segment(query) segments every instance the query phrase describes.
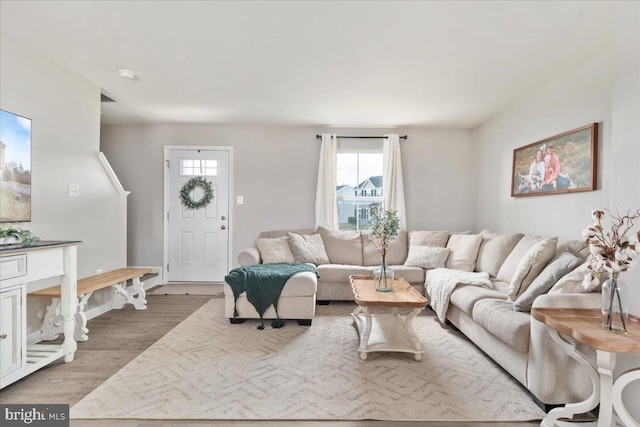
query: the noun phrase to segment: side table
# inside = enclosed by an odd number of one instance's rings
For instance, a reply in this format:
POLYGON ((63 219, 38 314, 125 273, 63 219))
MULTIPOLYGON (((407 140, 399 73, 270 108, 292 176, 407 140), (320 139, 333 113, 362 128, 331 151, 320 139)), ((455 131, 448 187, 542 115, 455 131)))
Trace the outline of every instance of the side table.
POLYGON ((558 418, 567 418, 572 419, 574 415, 588 412, 600 404, 598 427, 615 427, 615 413, 626 427, 640 427, 639 423, 632 418, 624 405, 622 398, 622 392, 629 383, 640 379, 640 367, 629 370, 614 378, 616 355, 620 353, 640 353, 640 318, 633 316, 629 316, 628 333, 624 334, 614 333, 601 329, 600 309, 551 308, 532 308, 532 317, 545 324, 552 339, 565 350, 567 354, 588 369, 593 385, 592 395, 586 401, 571 404, 551 410, 543 420, 540 426, 547 427, 562 425, 558 418), (575 345, 562 338, 560 334, 571 337, 580 343, 595 348, 597 355, 597 366, 576 350, 575 345))

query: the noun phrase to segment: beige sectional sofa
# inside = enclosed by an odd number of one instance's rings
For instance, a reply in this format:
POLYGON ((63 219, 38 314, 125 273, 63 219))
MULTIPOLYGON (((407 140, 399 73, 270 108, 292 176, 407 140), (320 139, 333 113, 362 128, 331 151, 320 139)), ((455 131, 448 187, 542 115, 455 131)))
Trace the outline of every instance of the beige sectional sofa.
MULTIPOLYGON (((447 248, 446 262, 438 267, 488 273, 493 287, 458 285, 451 295, 445 319, 465 335, 530 391, 542 407, 582 401, 591 394, 591 383, 587 372, 552 341, 544 325, 532 318, 529 312, 530 307, 573 307, 598 308, 600 303, 600 294, 596 292, 586 293, 581 285, 586 266, 585 261, 588 251, 584 243, 577 241, 559 243, 553 238, 516 233, 504 234, 484 230, 479 234, 424 231, 402 232, 391 244, 387 259, 396 274, 404 278, 419 291, 429 297, 425 283, 428 279, 434 258, 424 257, 430 251, 442 253, 443 249, 424 249, 429 248, 447 248)), ((316 230, 297 230, 292 233, 303 235, 321 235, 327 258, 318 266, 317 301, 321 303, 333 300, 353 300, 349 279, 350 275, 370 274, 380 261, 380 256, 365 232, 341 232, 320 228, 316 230)), ((286 240, 287 231, 261 232, 257 245, 242 252, 239 257, 240 265, 263 263, 260 246, 266 257, 271 239, 286 240)), ((278 261, 278 255, 269 254, 270 262, 278 261)), ((580 348, 587 354, 596 355, 589 348, 580 348)))

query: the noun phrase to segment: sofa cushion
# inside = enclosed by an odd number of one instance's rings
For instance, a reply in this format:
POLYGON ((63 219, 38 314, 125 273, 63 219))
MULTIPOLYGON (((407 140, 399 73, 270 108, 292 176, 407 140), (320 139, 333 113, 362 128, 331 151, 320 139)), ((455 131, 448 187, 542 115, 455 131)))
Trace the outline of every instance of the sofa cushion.
MULTIPOLYGON (((388 265, 400 265, 404 263, 407 257, 408 247, 407 240, 408 240, 406 231, 400 231, 397 237, 389 243, 386 260, 388 265)), ((381 255, 371 240, 370 239, 370 231, 363 231, 361 234, 362 238, 363 258, 363 263, 360 265, 371 266, 376 266, 381 264, 381 255)))
POLYGON ((559 279, 576 268, 581 262, 580 258, 568 252, 563 252, 548 264, 525 291, 519 295, 513 305, 514 311, 530 312, 534 299, 550 290, 559 279))
POLYGON ((404 264, 405 266, 420 267, 425 269, 444 268, 448 257, 451 251, 450 249, 446 248, 423 246, 410 246, 408 256, 404 264))
POLYGON ((482 241, 481 235, 468 235, 452 234, 449 239, 446 247, 452 251, 446 261, 446 268, 467 271, 473 271, 479 248, 482 241))
MULTIPOLYGON (((549 294, 560 293, 585 293, 590 292, 583 287, 583 281, 586 274, 590 271, 588 268, 589 262, 587 261, 580 265, 576 268, 559 279, 549 291, 549 294)), ((607 273, 597 273, 593 276, 601 283, 591 291, 598 292, 601 285, 606 279, 607 273)))
POLYGON ((480 233, 482 237, 482 242, 479 249, 476 261, 475 271, 482 272, 487 272, 492 277, 496 277, 500 268, 508 256, 515 247, 518 242, 525 235, 521 233, 507 234, 501 234, 493 232, 489 230, 484 230, 480 233))
POLYGON ((347 286, 350 286, 350 281, 349 276, 354 275, 372 275, 373 267, 360 266, 336 264, 324 264, 317 267, 319 277, 318 282, 338 282, 343 283, 347 286))
POLYGON ((586 260, 590 253, 589 247, 584 240, 568 240, 570 241, 559 242, 557 248, 557 254, 560 254, 564 252, 568 252, 574 255, 579 258, 584 262, 586 260))
POLYGON ((396 277, 401 277, 405 279, 408 283, 413 284, 424 284, 425 280, 425 269, 418 267, 414 267, 402 265, 391 265, 390 267, 394 272, 396 277))
POLYGON ((445 231, 411 231, 409 234, 409 246, 423 246, 442 247, 446 247, 447 242, 449 238, 449 232, 445 231))
POLYGON ((333 230, 323 227, 318 227, 318 232, 321 236, 330 262, 332 264, 363 265, 363 260, 362 256, 363 252, 361 236, 359 231, 341 231, 333 230))
POLYGON ((329 260, 326 252, 322 238, 319 234, 302 235, 295 233, 288 233, 289 243, 292 252, 294 256, 295 262, 312 263, 317 265, 328 264, 329 260))
POLYGON ((256 244, 260 253, 260 256, 264 264, 277 263, 291 263, 295 262, 294 257, 289 245, 288 235, 276 238, 261 238, 257 239, 256 244))
POLYGON ((531 247, 520 261, 512 278, 510 284, 508 295, 511 301, 515 299, 524 292, 550 261, 555 257, 557 245, 557 237, 552 237, 540 241, 531 247))
POLYGON ((527 313, 517 312, 513 310, 511 302, 489 298, 477 301, 473 308, 472 318, 481 326, 486 330, 513 348, 521 352, 527 352, 529 348, 531 316, 527 313))
MULTIPOLYGON (((477 301, 488 298, 498 299, 503 300, 507 299, 506 291, 508 284, 500 282, 501 286, 498 288, 487 288, 483 286, 465 285, 461 285, 457 286, 451 295, 450 303, 454 305, 466 313, 467 315, 472 316, 473 307, 477 301)), ((497 282, 493 282, 495 287, 496 283, 497 282)))
POLYGON ((531 247, 538 242, 544 239, 543 237, 534 235, 524 235, 518 242, 514 248, 509 254, 501 266, 496 277, 498 280, 509 283, 513 276, 520 261, 531 247))

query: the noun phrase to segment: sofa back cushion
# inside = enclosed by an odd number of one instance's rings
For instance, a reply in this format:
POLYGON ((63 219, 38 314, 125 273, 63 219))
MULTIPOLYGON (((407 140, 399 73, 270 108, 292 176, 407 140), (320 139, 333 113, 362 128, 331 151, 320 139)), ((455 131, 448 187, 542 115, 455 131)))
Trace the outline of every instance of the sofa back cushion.
POLYGON ((260 253, 260 256, 264 264, 277 263, 294 263, 295 261, 294 256, 290 248, 288 236, 283 236, 276 238, 261 238, 257 239, 256 244, 260 253))
POLYGON ((556 255, 558 237, 551 237, 538 242, 531 247, 520 261, 510 282, 508 293, 509 299, 513 301, 526 290, 533 281, 556 255))
POLYGON ((447 242, 449 238, 449 231, 411 231, 409 234, 409 246, 421 246, 442 247, 446 247, 447 242))
POLYGON ((467 271, 473 271, 480 246, 482 242, 482 235, 466 235, 454 234, 449 237, 446 247, 451 250, 446 262, 446 268, 467 271))
POLYGON ((323 227, 318 227, 318 232, 321 236, 330 262, 332 264, 341 264, 363 266, 363 249, 360 231, 341 231, 333 230, 323 227))
MULTIPOLYGON (((408 252, 407 233, 404 231, 400 231, 398 235, 394 240, 390 242, 386 259, 388 265, 403 265, 407 257, 408 252)), ((381 264, 381 255, 371 240, 370 240, 370 231, 361 232, 363 252, 363 265, 368 266, 376 266, 381 264)))
POLYGON ((329 264, 329 259, 326 252, 322 238, 319 234, 315 234, 303 235, 295 233, 288 233, 289 243, 292 252, 296 263, 312 263, 318 265, 325 264, 329 264))
POLYGON ((584 240, 568 240, 570 241, 559 242, 557 248, 557 254, 568 252, 574 255, 584 261, 586 260, 590 253, 589 247, 584 240))
POLYGON ((518 296, 514 303, 513 307, 515 311, 530 312, 534 300, 539 296, 548 292, 558 280, 573 270, 581 264, 581 259, 569 252, 563 252, 550 262, 534 280, 526 290, 518 296))
POLYGON ((482 272, 487 272, 492 277, 496 277, 500 268, 508 256, 525 234, 520 233, 508 234, 501 234, 493 232, 489 230, 484 230, 479 234, 483 237, 476 261, 475 271, 482 272))
POLYGON ((539 241, 543 240, 543 236, 530 235, 526 234, 521 238, 502 264, 496 276, 499 281, 510 283, 513 276, 520 261, 531 247, 539 241))

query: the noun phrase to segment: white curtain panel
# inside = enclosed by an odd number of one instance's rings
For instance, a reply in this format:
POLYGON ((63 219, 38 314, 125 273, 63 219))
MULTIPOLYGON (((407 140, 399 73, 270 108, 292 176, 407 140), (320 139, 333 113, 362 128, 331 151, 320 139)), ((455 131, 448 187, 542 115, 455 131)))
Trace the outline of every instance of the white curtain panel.
POLYGON ((406 216, 404 188, 400 144, 398 134, 388 134, 383 141, 383 177, 384 205, 386 209, 394 209, 398 211, 398 216, 400 220, 400 230, 406 230, 406 216))
POLYGON ((336 134, 322 134, 322 139, 317 184, 315 208, 315 224, 316 228, 320 226, 337 230, 338 226, 336 185, 336 168, 337 146, 337 138, 336 134))

